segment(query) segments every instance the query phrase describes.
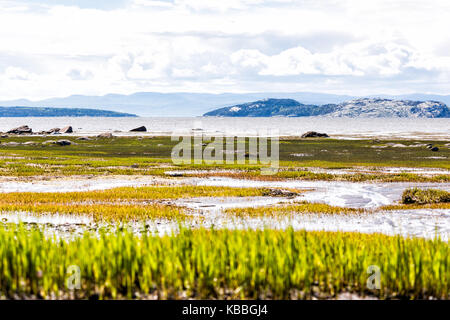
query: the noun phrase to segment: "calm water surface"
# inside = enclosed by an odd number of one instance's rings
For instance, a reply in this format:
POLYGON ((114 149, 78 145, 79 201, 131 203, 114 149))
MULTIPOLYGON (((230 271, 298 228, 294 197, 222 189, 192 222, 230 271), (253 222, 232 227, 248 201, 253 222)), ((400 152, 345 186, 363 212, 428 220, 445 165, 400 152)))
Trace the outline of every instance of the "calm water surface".
POLYGON ((112 132, 116 131, 116 135, 129 135, 129 130, 142 125, 146 126, 149 135, 169 135, 174 132, 185 131, 194 131, 209 134, 250 135, 256 133, 262 133, 269 132, 278 133, 283 136, 297 136, 311 130, 327 133, 331 136, 342 138, 358 138, 369 137, 437 139, 450 140, 450 119, 415 119, 393 118, 362 118, 358 119, 348 118, 305 117, 297 118, 232 118, 200 117, 180 118, 170 117, 164 118, 160 117, 142 118, 107 118, 73 117, 37 118, 29 117, 27 118, 0 118, 0 131, 5 132, 12 128, 23 125, 28 125, 36 132, 50 129, 56 127, 72 126, 76 134, 83 135, 97 134, 103 132, 112 132))

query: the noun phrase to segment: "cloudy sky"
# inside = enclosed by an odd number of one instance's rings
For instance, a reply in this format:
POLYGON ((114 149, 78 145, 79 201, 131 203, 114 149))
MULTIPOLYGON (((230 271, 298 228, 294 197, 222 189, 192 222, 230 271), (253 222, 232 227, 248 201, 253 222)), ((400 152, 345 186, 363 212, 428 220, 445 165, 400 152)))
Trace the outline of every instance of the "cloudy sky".
POLYGON ((78 94, 132 93, 142 91, 176 92, 222 92, 309 91, 361 95, 372 94, 431 93, 450 94, 450 0, 401 1, 375 0, 370 1, 352 0, 147 0, 36 0, 30 1, 0 0, 0 100, 22 98, 37 99, 78 94))

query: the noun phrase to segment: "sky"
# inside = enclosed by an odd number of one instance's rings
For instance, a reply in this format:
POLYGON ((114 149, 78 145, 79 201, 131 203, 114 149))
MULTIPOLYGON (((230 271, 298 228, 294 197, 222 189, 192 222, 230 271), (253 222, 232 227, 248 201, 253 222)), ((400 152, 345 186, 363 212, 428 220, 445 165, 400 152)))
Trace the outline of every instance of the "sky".
POLYGON ((42 1, 0 0, 0 100, 24 98, 33 100, 77 94, 100 95, 111 93, 129 94, 144 91, 167 92, 317 92, 354 95, 423 93, 450 94, 450 0, 399 0, 395 1, 381 0, 364 1, 358 0, 147 0, 52 0, 42 1))

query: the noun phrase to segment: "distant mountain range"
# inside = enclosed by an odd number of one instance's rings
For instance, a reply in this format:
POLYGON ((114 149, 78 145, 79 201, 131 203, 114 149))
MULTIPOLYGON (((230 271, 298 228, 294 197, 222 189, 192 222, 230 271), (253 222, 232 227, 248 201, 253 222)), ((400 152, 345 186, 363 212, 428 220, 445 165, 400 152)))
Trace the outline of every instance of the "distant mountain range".
POLYGON ((304 104, 292 99, 274 99, 272 98, 218 109, 204 114, 204 116, 239 117, 266 117, 281 116, 292 117, 315 116, 340 117, 368 117, 372 118, 379 117, 444 118, 450 118, 450 109, 443 103, 435 101, 422 101, 400 100, 373 98, 366 98, 356 99, 337 104, 328 104, 320 105, 304 104))
MULTIPOLYGON (((77 95, 61 98, 55 98, 37 101, 32 101, 24 99, 9 101, 0 101, 0 106, 50 107, 85 108, 91 108, 136 114, 140 116, 174 116, 183 117, 198 116, 218 108, 240 104, 250 101, 255 101, 267 98, 286 99, 293 99, 307 105, 314 105, 337 104, 361 97, 345 95, 305 92, 282 93, 278 92, 250 93, 226 93, 220 94, 198 93, 172 93, 140 92, 128 95, 112 94, 101 96, 91 96, 77 95)), ((411 94, 394 96, 384 95, 376 95, 381 98, 420 101, 440 101, 450 106, 450 95, 411 94)))
POLYGON ((81 117, 85 116, 92 117, 137 117, 133 114, 123 113, 112 111, 101 110, 93 109, 69 108, 60 108, 38 107, 0 107, 0 117, 81 117))

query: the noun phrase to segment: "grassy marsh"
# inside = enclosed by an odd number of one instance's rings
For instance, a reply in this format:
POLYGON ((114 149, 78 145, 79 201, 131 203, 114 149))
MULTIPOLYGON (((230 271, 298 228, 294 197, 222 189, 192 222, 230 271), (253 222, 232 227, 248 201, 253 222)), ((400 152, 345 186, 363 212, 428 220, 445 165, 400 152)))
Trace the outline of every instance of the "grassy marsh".
MULTIPOLYGON (((204 170, 229 169, 238 171, 230 174, 251 179, 261 177, 260 173, 261 165, 243 164, 209 164, 173 165, 170 157, 172 148, 177 144, 168 137, 116 137, 112 139, 95 139, 87 141, 79 141, 72 137, 64 137, 71 140, 77 145, 66 146, 42 145, 45 140, 58 139, 53 137, 15 136, 0 140, 0 175, 15 176, 58 175, 62 176, 87 174, 92 175, 164 175, 166 170, 204 170), (7 145, 11 142, 23 143, 30 141, 37 145, 7 145)), ((414 167, 450 169, 450 148, 441 141, 408 141, 396 140, 390 141, 356 140, 314 139, 280 139, 280 163, 281 169, 274 178, 322 180, 375 181, 415 181, 446 182, 450 181, 450 174, 428 176, 411 173, 347 174, 341 175, 311 172, 307 168, 323 168, 327 169, 369 167, 414 167), (439 152, 432 152, 424 146, 428 142, 440 147, 439 152), (401 144, 405 147, 394 147, 401 144)), ((226 175, 226 173, 211 173, 217 175, 226 175)))
POLYGON ((411 173, 392 173, 367 174, 363 173, 347 174, 318 173, 304 170, 304 169, 297 170, 293 169, 289 170, 283 168, 275 174, 271 175, 261 175, 259 171, 254 170, 238 172, 216 172, 193 174, 188 174, 188 176, 209 177, 213 176, 234 178, 239 179, 281 181, 287 179, 316 181, 314 180, 331 181, 367 182, 430 182, 441 183, 450 182, 450 174, 446 174, 427 176, 411 173))
POLYGON ((237 188, 193 186, 151 186, 149 187, 123 187, 105 190, 81 192, 53 193, 35 193, 31 192, 21 193, 5 193, 0 199, 0 212, 27 212, 31 214, 57 214, 84 215, 92 217, 96 221, 122 221, 156 219, 183 220, 189 216, 187 210, 176 206, 157 203, 157 200, 196 197, 237 197, 260 196, 270 194, 270 190, 265 188, 237 188))
MULTIPOLYGON (((384 236, 380 234, 369 234, 334 232, 311 232, 288 230, 239 230, 185 229, 181 224, 193 216, 191 210, 168 204, 178 198, 207 197, 245 197, 274 195, 270 189, 159 185, 148 187, 123 187, 98 191, 58 193, 38 193, 26 192, 4 193, 0 199, 0 212, 25 212, 29 214, 60 214, 88 216, 94 220, 111 223, 113 230, 118 223, 162 219, 180 223, 180 233, 160 236, 148 233, 135 233, 122 229, 87 233, 70 241, 45 235, 45 228, 32 228, 6 223, 0 224, 0 298, 111 298, 208 299, 212 298, 241 299, 271 298, 286 299, 334 298, 340 293, 350 292, 382 298, 425 299, 429 298, 450 299, 450 245, 446 241, 384 236), (68 266, 78 266, 81 272, 81 289, 69 291, 65 284, 68 266), (381 268, 381 289, 367 290, 367 268, 373 264, 381 268)), ((280 144, 280 171, 272 176, 260 176, 261 165, 242 164, 222 165, 174 165, 169 157, 174 144, 169 137, 127 137, 81 141, 65 137, 77 143, 69 146, 41 145, 44 141, 58 138, 28 136, 0 139, 0 176, 17 177, 32 181, 38 176, 45 177, 132 175, 166 176, 166 170, 186 171, 186 175, 200 177, 221 176, 246 179, 281 180, 373 181, 450 182, 450 174, 376 173, 379 167, 413 167, 450 169, 450 150, 443 142, 310 139, 281 139, 280 144), (375 169, 362 173, 333 174, 326 172, 315 172, 313 168, 334 169, 352 169, 361 167, 375 169), (437 154, 424 147, 425 142, 441 147, 437 154), (8 141, 21 143, 33 140, 37 145, 7 145, 8 141), (190 174, 186 170, 210 170, 190 174)), ((362 214, 370 211, 332 206, 326 204, 303 202, 266 207, 226 209, 222 212, 230 218, 265 217, 283 217, 306 213, 343 214, 362 214)), ((423 201, 407 204, 382 207, 380 210, 410 208, 450 208, 449 203, 441 201, 442 193, 414 193, 423 201)), ((303 190, 290 190, 297 194, 303 190)))

